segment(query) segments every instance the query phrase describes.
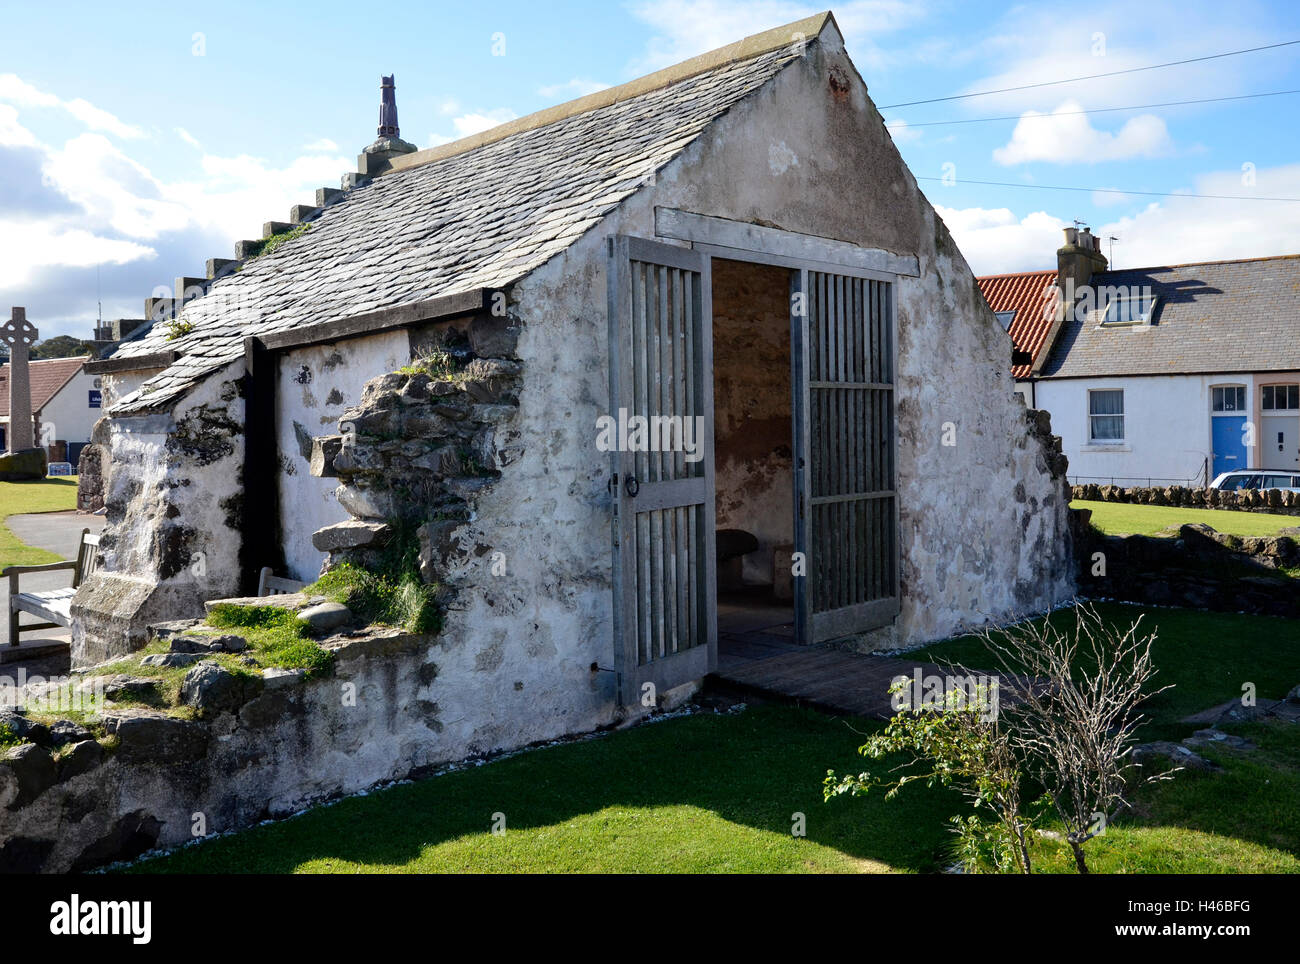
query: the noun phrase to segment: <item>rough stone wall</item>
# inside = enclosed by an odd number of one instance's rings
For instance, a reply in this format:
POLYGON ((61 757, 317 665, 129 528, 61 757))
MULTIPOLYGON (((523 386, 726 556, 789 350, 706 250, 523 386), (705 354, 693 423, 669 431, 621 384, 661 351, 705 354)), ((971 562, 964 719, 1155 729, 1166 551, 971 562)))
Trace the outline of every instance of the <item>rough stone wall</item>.
POLYGON ((435 639, 388 630, 323 644, 335 652, 332 675, 305 680, 301 672, 269 672, 265 683, 246 702, 193 720, 146 709, 109 709, 101 721, 117 745, 106 747, 84 735, 53 757, 46 737, 0 754, 0 872, 73 872, 193 840, 196 814, 201 814, 206 835, 246 827, 265 819, 288 816, 310 804, 420 772, 438 764, 471 755, 475 750, 444 736, 438 705, 427 700, 428 684, 440 674, 441 659, 435 639))
POLYGON ((1177 536, 1106 536, 1085 524, 1090 510, 1076 510, 1082 518, 1077 546, 1080 593, 1091 597, 1124 600, 1143 604, 1228 612, 1247 612, 1291 618, 1300 617, 1300 580, 1286 572, 1300 566, 1300 526, 1284 529, 1270 537, 1240 537, 1223 534, 1201 523, 1180 526, 1177 536))
POLYGON ((149 623, 201 614, 203 600, 232 596, 238 590, 241 511, 245 495, 241 490, 244 409, 241 363, 222 370, 167 413, 131 418, 111 418, 96 427, 96 435, 113 465, 103 488, 107 522, 99 540, 103 566, 82 585, 73 601, 73 665, 85 665, 124 654, 145 644, 149 623))
POLYGON ((1264 490, 1250 489, 1222 491, 1211 488, 1195 488, 1179 486, 1157 487, 1123 487, 1111 485, 1086 484, 1071 486, 1071 499, 1152 505, 1265 512, 1279 514, 1300 515, 1300 492, 1275 489, 1264 490))

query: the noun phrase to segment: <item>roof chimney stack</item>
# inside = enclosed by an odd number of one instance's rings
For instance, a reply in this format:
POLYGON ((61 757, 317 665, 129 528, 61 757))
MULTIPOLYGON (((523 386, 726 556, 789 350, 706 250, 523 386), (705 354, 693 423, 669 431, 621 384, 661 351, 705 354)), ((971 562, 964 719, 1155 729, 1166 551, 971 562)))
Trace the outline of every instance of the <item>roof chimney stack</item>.
POLYGON ((358 159, 358 173, 364 176, 371 176, 383 169, 392 157, 413 153, 418 149, 415 145, 401 139, 395 96, 395 75, 381 77, 381 100, 379 116, 378 139, 364 150, 358 159))
POLYGON ((1107 261, 1100 249, 1100 239, 1092 234, 1089 227, 1080 228, 1070 227, 1064 228, 1065 244, 1057 251, 1058 267, 1058 285, 1063 293, 1073 294, 1089 284, 1094 274, 1107 269, 1107 261))

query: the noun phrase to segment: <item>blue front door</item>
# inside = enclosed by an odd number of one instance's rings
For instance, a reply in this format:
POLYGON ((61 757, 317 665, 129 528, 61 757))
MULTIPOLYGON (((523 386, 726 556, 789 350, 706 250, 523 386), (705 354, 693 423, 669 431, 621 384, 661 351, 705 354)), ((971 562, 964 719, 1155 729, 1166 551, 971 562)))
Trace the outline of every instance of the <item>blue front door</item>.
POLYGON ((1252 468, 1247 462, 1244 434, 1246 416, 1212 416, 1213 473, 1215 477, 1224 472, 1252 468))

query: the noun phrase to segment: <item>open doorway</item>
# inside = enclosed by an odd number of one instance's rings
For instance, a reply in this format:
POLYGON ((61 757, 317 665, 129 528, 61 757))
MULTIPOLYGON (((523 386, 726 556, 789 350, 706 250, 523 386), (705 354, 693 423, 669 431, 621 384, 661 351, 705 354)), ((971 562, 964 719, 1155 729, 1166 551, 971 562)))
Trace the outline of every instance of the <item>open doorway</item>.
POLYGON ((794 489, 790 306, 791 272, 788 268, 716 258, 712 259, 713 358, 719 663, 771 655, 771 650, 793 647, 795 641, 791 557, 794 547, 794 489))

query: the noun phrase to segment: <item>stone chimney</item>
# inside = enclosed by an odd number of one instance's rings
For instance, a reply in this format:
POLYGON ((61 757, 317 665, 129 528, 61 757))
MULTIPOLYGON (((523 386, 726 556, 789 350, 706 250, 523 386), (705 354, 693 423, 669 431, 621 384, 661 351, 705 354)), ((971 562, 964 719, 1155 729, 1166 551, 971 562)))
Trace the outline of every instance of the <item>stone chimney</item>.
POLYGON ((1093 235, 1088 227, 1068 227, 1064 229, 1065 243, 1057 252, 1058 266, 1058 285, 1063 293, 1074 294, 1090 283, 1093 275, 1106 269, 1107 261, 1100 251, 1100 238, 1093 235))
POLYGON ((381 77, 381 99, 377 140, 365 149, 358 158, 358 173, 364 176, 370 176, 381 171, 391 158, 417 151, 417 146, 401 139, 395 97, 395 75, 381 77))
POLYGON ((9 349, 9 422, 7 436, 7 447, 10 454, 35 447, 34 431, 31 406, 29 359, 29 348, 37 339, 39 331, 26 320, 24 307, 13 307, 10 321, 0 325, 0 339, 9 349))

